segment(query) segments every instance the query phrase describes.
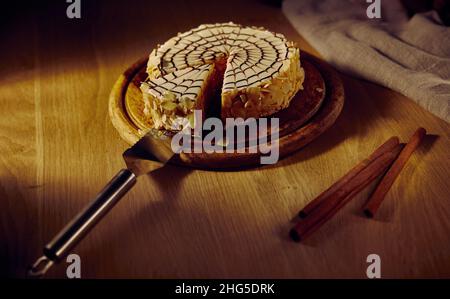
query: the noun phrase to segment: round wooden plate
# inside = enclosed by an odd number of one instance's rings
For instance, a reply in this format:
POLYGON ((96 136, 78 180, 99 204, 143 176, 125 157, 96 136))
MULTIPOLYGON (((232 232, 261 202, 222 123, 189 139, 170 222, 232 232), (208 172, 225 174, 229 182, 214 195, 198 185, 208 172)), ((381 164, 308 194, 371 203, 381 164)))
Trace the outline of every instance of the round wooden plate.
MULTIPOLYGON (((344 90, 342 82, 339 76, 329 65, 308 53, 302 52, 301 56, 302 66, 305 71, 304 89, 298 92, 288 107, 269 117, 278 117, 280 125, 279 137, 279 150, 280 158, 290 154, 304 146, 316 138, 333 124, 342 110, 344 99, 344 90)), ((109 111, 112 122, 122 138, 129 144, 134 144, 139 138, 139 130, 144 130, 150 126, 150 120, 143 115, 143 103, 142 94, 139 88, 141 82, 145 80, 147 58, 138 61, 125 71, 116 82, 111 93, 109 103, 109 111)), ((183 153, 176 158, 174 163, 197 168, 210 169, 238 168, 252 166, 260 166, 261 153, 183 153)))

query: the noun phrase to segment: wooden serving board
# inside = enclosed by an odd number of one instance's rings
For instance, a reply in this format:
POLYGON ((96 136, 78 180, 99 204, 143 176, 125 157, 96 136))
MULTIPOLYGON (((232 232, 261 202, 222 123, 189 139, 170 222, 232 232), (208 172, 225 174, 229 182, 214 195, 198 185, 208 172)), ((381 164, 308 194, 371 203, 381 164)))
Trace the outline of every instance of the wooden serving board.
MULTIPOLYGON (((298 92, 287 108, 280 111, 269 117, 278 117, 280 126, 279 137, 279 149, 280 159, 296 151, 306 145, 319 136, 333 124, 341 112, 344 102, 344 90, 342 82, 338 74, 329 65, 308 53, 302 52, 301 56, 302 66, 305 71, 304 89, 298 92)), ((146 130, 149 126, 149 120, 142 113, 144 106, 141 92, 139 88, 140 84, 146 77, 146 67, 147 59, 141 59, 126 70, 116 82, 110 94, 109 111, 112 122, 122 138, 131 145, 139 139, 139 130, 146 130)), ((246 153, 183 153, 176 158, 174 163, 181 165, 205 169, 218 169, 239 168, 260 165, 260 153, 244 152, 246 153)))

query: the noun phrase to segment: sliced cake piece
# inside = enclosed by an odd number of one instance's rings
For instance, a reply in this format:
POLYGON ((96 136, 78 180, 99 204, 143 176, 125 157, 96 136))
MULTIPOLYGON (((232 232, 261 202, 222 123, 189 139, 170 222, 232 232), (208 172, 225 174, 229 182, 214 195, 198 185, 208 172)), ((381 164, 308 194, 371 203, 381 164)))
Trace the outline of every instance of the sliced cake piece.
POLYGON ((207 64, 196 67, 190 67, 175 71, 166 75, 155 78, 149 78, 140 86, 144 96, 144 114, 149 115, 152 119, 154 127, 158 129, 175 130, 179 129, 176 122, 177 118, 187 118, 192 128, 195 124, 194 109, 206 111, 206 98, 211 96, 211 93, 217 88, 214 84, 215 80, 212 78, 216 69, 213 64, 207 64))

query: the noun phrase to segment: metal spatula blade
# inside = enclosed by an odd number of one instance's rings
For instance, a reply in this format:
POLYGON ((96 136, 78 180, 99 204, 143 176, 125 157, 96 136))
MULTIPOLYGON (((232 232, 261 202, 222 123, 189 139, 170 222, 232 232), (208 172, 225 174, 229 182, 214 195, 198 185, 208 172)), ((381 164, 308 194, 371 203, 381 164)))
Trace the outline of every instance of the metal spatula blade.
POLYGON ((29 269, 28 275, 34 277, 39 277, 45 274, 52 265, 62 260, 91 230, 114 206, 134 185, 138 176, 149 173, 163 167, 171 158, 175 155, 171 148, 171 136, 169 132, 151 130, 135 144, 124 152, 123 155, 127 168, 120 170, 117 174, 98 194, 92 202, 76 216, 44 247, 43 254, 29 269))

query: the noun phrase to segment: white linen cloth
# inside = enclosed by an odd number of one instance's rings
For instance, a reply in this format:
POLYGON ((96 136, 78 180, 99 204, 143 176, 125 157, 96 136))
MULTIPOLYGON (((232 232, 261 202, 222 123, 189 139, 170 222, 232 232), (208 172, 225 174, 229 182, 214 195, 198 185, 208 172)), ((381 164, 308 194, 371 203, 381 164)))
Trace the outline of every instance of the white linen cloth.
POLYGON ((416 101, 420 105, 450 123, 450 27, 445 27, 441 22, 437 13, 433 11, 421 14, 416 14, 409 20, 405 11, 398 0, 381 1, 381 19, 369 19, 366 14, 367 7, 371 4, 363 0, 285 0, 283 4, 283 12, 296 29, 322 56, 326 60, 340 70, 380 84, 397 91, 416 101))

